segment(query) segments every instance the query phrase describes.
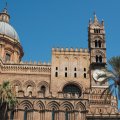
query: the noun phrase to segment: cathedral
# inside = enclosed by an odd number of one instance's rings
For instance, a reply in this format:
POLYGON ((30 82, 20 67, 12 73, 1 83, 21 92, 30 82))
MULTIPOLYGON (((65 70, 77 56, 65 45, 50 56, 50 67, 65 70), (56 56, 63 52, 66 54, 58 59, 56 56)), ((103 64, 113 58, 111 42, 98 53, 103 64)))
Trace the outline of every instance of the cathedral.
POLYGON ((10 16, 5 8, 0 14, 0 85, 3 81, 8 80, 14 88, 15 94, 18 100, 17 106, 13 109, 9 110, 8 120, 104 120, 120 120, 120 114, 117 109, 117 103, 115 97, 111 96, 105 100, 106 99, 100 97, 102 92, 109 85, 106 83, 101 85, 93 79, 93 74, 94 70, 99 69, 104 69, 106 65, 106 45, 105 34, 104 21, 98 21, 97 17, 98 16, 94 15, 94 19, 89 21, 88 28, 88 48, 83 49, 79 48, 74 49, 72 48, 52 48, 51 53, 51 63, 31 62, 23 62, 22 59, 24 52, 18 35, 15 29, 11 26, 10 21, 10 16))

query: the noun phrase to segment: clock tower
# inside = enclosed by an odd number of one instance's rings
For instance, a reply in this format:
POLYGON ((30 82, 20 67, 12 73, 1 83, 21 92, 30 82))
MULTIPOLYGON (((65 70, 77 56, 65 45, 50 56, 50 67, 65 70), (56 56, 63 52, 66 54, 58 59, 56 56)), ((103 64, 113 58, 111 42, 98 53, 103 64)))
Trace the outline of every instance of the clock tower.
POLYGON ((93 79, 92 81, 93 77, 92 79, 93 70, 98 69, 104 69, 106 64, 106 47, 105 34, 104 23, 103 19, 100 23, 98 20, 96 14, 94 14, 94 18, 93 22, 90 18, 88 29, 88 45, 90 53, 90 63, 91 73, 90 71, 91 76, 91 86, 92 86, 96 85, 95 86, 99 83, 95 83, 95 82, 93 79))

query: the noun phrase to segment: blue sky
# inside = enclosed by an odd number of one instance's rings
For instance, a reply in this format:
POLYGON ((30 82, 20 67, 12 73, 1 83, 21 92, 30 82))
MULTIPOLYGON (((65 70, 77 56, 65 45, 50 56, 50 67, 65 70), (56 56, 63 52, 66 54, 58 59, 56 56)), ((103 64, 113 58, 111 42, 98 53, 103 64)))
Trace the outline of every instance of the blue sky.
MULTIPOLYGON (((42 61, 51 62, 51 48, 54 47, 61 47, 65 48, 66 47, 71 48, 69 47, 78 48, 87 48, 88 46, 87 39, 88 41, 88 34, 87 32, 88 22, 90 18, 93 18, 93 14, 95 10, 97 16, 100 21, 104 18, 105 23, 107 50, 107 57, 108 59, 113 56, 120 55, 119 52, 120 52, 119 48, 120 44, 120 13, 119 15, 120 7, 120 0, 7 0, 8 2, 8 11, 11 17, 11 21, 10 22, 14 27, 18 33, 20 38, 21 43, 23 47, 25 55, 24 54, 23 60, 26 61, 42 61)), ((4 9, 5 4, 4 0, 0 0, 0 10, 4 9)))

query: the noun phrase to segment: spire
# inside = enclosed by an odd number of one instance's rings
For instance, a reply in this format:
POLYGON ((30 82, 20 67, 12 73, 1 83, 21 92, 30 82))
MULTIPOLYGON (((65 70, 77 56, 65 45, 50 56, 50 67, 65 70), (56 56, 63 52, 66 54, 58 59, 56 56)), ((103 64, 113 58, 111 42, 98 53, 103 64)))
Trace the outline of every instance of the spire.
POLYGON ((1 13, 0 11, 0 21, 2 21, 8 23, 9 23, 10 15, 8 13, 7 8, 8 6, 6 1, 6 3, 5 7, 2 11, 1 13))
POLYGON ((94 23, 98 22, 98 21, 95 11, 94 14, 94 23))

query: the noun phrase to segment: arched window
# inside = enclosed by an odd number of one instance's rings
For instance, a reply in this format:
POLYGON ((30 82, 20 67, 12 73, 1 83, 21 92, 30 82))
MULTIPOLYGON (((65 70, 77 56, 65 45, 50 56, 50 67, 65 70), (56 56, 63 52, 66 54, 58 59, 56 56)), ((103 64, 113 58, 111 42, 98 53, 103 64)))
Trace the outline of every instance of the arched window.
POLYGON ((96 54, 96 64, 98 61, 98 56, 96 54))
POLYGON ((58 72, 55 72, 55 77, 58 77, 58 72))
POLYGON ((44 94, 46 90, 46 87, 43 85, 42 87, 41 85, 41 90, 44 94))
POLYGON ((43 97, 45 97, 46 88, 43 84, 41 87, 42 94, 43 92, 43 97))
POLYGON ((99 39, 98 43, 100 49, 101 47, 101 41, 99 39))
POLYGON ((86 78, 86 73, 84 73, 84 78, 86 78))
POLYGON ((99 58, 99 62, 102 63, 102 56, 100 54, 99 58))
POLYGON ((63 93, 68 93, 72 95, 73 96, 75 96, 77 94, 79 98, 81 96, 82 92, 80 88, 76 85, 72 84, 70 84, 66 85, 63 89, 63 93))
POLYGON ((25 107, 24 114, 24 120, 27 120, 27 107, 25 107))
POLYGON ((11 55, 8 53, 6 53, 5 57, 5 61, 10 61, 11 55))
POLYGON ((32 95, 32 87, 33 86, 29 85, 27 87, 27 95, 31 97, 32 95))
POLYGON ((74 78, 78 77, 77 76, 77 73, 74 73, 74 78))
POLYGON ((55 120, 55 111, 53 107, 52 112, 52 120, 55 120))
POLYGON ((66 108, 65 115, 65 120, 68 120, 68 110, 66 108))
POLYGON ((95 47, 99 46, 98 45, 98 43, 96 39, 95 41, 95 47))

